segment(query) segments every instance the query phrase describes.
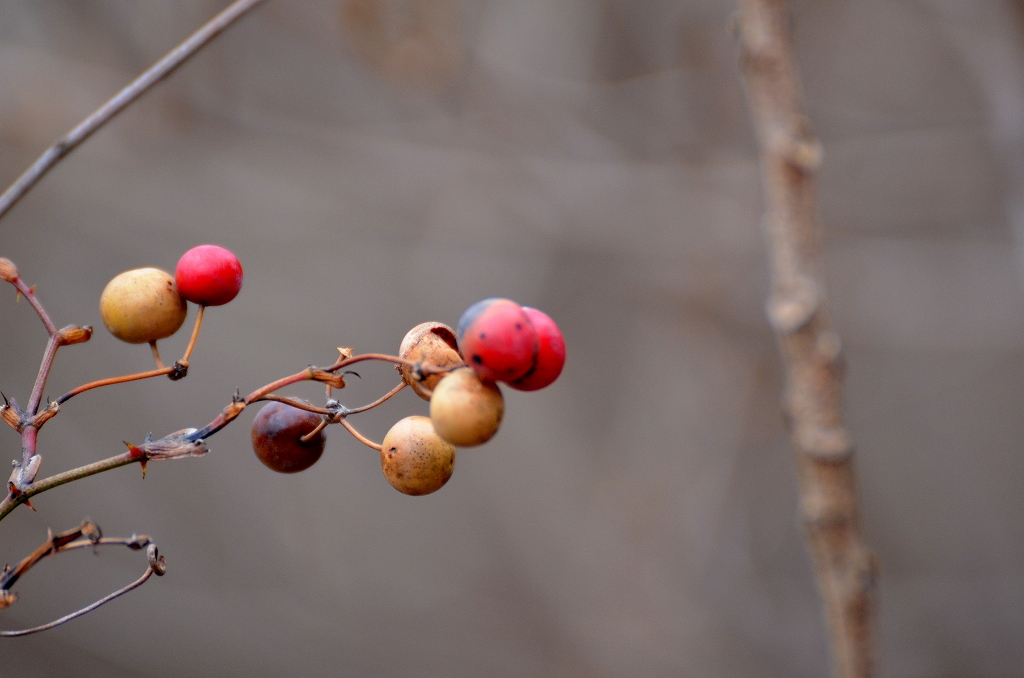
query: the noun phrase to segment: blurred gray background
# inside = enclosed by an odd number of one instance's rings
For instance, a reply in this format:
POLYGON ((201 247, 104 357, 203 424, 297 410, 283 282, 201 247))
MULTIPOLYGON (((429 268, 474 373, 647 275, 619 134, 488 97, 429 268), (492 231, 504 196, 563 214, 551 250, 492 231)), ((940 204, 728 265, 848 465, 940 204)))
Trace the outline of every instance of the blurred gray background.
MULTIPOLYGON (((186 248, 211 241, 233 249, 245 264, 245 285, 236 302, 209 312, 187 379, 115 386, 76 397, 40 436, 44 476, 121 452, 123 443, 209 422, 232 396, 336 355, 335 347, 394 352, 411 326, 430 319, 454 324, 467 304, 487 296, 506 296, 548 311, 565 330, 569 358, 560 382, 536 394, 506 391, 506 424, 487 446, 460 451, 452 481, 429 498, 406 498, 385 483, 376 454, 334 426, 320 464, 296 477, 272 474, 251 454, 248 412, 213 439, 207 458, 121 469, 47 493, 0 524, 0 562, 17 562, 46 537, 91 515, 109 535, 150 534, 168 558, 168 575, 58 631, 0 643, 0 676, 496 676, 605 677, 827 675, 826 637, 796 516, 796 487, 778 403, 780 368, 762 310, 767 284, 754 149, 727 24, 733 1, 538 0, 270 0, 60 165, 1 224, 0 253, 16 262, 58 324, 95 324, 91 343, 62 350, 46 391, 53 397, 85 381, 151 367, 148 348, 121 344, 103 330, 97 300, 106 280, 129 267, 174 265, 186 248)), ((849 357, 848 417, 856 441, 866 541, 880 553, 879 675, 892 678, 1024 676, 1024 277, 1024 14, 1011 2, 807 0, 794 3, 794 27, 810 117, 826 148, 820 195, 831 303, 849 357)), ((0 181, 9 183, 51 142, 227 3, 208 0, 0 0, 0 181)), ((22 600, 0 614, 5 630, 48 621, 135 579, 145 567, 140 555, 110 550, 48 559, 17 585, 22 600)), ((0 391, 26 401, 46 337, 31 308, 0 291, 0 391)), ((378 441, 393 422, 426 406, 410 392, 352 422, 378 441)), ((371 401, 396 382, 390 367, 369 365, 341 396, 350 407, 371 401)), ((181 355, 187 332, 161 343, 166 359, 181 355)), ((6 433, 0 456, 18 456, 18 436, 6 433)), ((323 389, 305 384, 287 392, 319 400, 323 389)))

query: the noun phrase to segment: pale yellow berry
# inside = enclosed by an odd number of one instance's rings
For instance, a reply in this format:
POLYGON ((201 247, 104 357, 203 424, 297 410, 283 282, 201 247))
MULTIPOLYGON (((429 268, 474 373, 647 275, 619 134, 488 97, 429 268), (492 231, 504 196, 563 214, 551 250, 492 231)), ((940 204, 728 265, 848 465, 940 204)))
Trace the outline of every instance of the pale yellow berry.
POLYGON ((124 272, 114 277, 105 288, 100 298, 100 313, 106 327, 116 337, 128 343, 145 343, 158 340, 172 335, 180 328, 186 318, 187 306, 185 299, 178 293, 173 277, 164 271, 154 268, 140 268, 124 272))
POLYGON ((502 394, 495 383, 481 380, 472 368, 458 368, 440 380, 433 392, 430 402, 430 417, 439 435, 452 444, 463 447, 479 445, 490 439, 496 432, 502 420, 504 406, 502 394))

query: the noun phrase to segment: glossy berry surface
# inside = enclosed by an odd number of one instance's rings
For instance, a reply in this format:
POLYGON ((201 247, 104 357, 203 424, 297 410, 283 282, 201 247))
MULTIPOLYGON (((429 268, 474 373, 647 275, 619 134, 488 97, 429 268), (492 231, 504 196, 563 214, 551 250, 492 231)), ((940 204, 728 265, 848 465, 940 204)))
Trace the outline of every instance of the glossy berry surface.
POLYGON ((523 307, 538 335, 538 349, 532 366, 526 374, 516 380, 508 382, 509 386, 522 391, 533 391, 546 387, 555 381, 561 372, 565 361, 566 351, 564 338, 556 323, 546 313, 530 307, 523 307))
POLYGON ((123 272, 112 279, 105 288, 100 299, 100 313, 105 326, 117 338, 128 343, 145 343, 158 340, 172 335, 180 328, 186 317, 187 305, 175 286, 174 280, 167 272, 154 268, 140 268, 123 272))
POLYGON ((260 461, 269 468, 280 473, 296 473, 311 467, 322 455, 325 445, 325 438, 323 429, 306 442, 300 439, 315 429, 321 421, 320 415, 297 408, 282 402, 272 401, 263 407, 254 419, 251 432, 253 449, 260 461))
POLYGON ((500 425, 504 410, 503 397, 497 385, 490 381, 481 380, 474 370, 460 367, 442 378, 435 388, 430 401, 430 417, 437 432, 441 437, 456 446, 465 447, 480 445, 493 437, 500 425))
POLYGON ((207 244, 192 248, 181 257, 176 267, 175 278, 179 292, 187 300, 200 305, 215 306, 226 304, 235 298, 241 289, 243 277, 243 269, 237 257, 230 251, 220 246, 207 244))
POLYGON ((510 381, 522 377, 532 366, 538 346, 538 336, 528 316, 518 304, 508 299, 490 298, 475 303, 464 312, 457 326, 456 336, 463 357, 482 379, 494 381, 510 381))
POLYGON ((455 447, 438 436, 430 419, 422 416, 410 416, 399 421, 389 431, 382 442, 381 457, 382 471, 390 484, 402 493, 416 496, 428 494, 440 489, 452 476, 455 459, 455 447))
MULTIPOLYGON (((427 322, 416 326, 407 333, 400 346, 398 356, 404 359, 442 368, 449 367, 461 363, 462 359, 458 352, 455 334, 450 327, 438 322, 427 322)), ((429 374, 421 380, 414 379, 412 368, 402 364, 399 368, 405 382, 424 400, 429 400, 431 392, 443 375, 439 374, 429 374)))

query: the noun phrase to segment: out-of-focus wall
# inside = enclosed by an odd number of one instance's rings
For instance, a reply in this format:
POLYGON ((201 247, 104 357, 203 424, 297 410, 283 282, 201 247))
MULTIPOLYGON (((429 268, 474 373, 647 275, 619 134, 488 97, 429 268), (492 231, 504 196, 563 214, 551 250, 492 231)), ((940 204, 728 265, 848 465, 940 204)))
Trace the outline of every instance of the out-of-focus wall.
MULTIPOLYGON (((270 0, 60 165, 0 224, 0 255, 14 259, 58 324, 90 323, 98 329, 91 343, 62 350, 47 389, 52 396, 88 380, 149 367, 148 348, 122 345, 103 330, 96 301, 108 278, 145 264, 171 269, 186 248, 208 241, 231 247, 245 263, 245 287, 235 303, 209 311, 187 380, 125 384, 72 399, 40 436, 44 475, 118 453, 123 443, 208 422, 233 395, 336 355, 335 347, 394 352, 408 327, 432 319, 453 324, 469 302, 498 294, 547 310, 565 329, 569 358, 560 382, 535 395, 506 391, 506 422, 487 446, 460 451, 453 480, 434 496, 409 499, 386 485, 375 453, 333 427, 320 464, 298 476, 274 476, 249 451, 249 413, 212 439, 207 458, 114 471, 44 494, 0 524, 0 561, 15 562, 55 531, 91 516, 110 534, 149 533, 168 557, 168 575, 58 631, 0 644, 0 675, 589 676, 820 676, 827 672, 826 638, 796 517, 796 489, 778 403, 780 371, 761 307, 768 279, 758 225, 760 198, 753 146, 727 25, 733 2, 526 0, 480 3, 451 0, 270 0)), ((820 195, 831 302, 848 353, 849 421, 856 438, 866 539, 880 553, 879 675, 897 677, 1020 675, 1024 670, 1024 416, 1024 199, 1024 45, 1015 8, 1000 2, 795 2, 794 27, 810 117, 826 149, 820 195)), ((45 146, 224 5, 213 1, 8 0, 0 4, 0 183, 10 182, 45 146)), ((54 618, 134 579, 143 567, 137 556, 103 551, 48 560, 17 585, 22 600, 0 614, 0 628, 16 628, 54 618)), ((46 336, 29 308, 0 293, 0 391, 24 399, 31 387, 46 336)), ((426 409, 412 393, 353 420, 378 441, 397 418, 426 409)), ((367 366, 342 394, 347 405, 367 403, 395 383, 390 368, 367 366)), ((183 335, 162 343, 165 358, 184 350, 183 335)), ((17 457, 18 437, 8 434, 0 451, 17 457)), ((291 392, 319 399, 319 387, 291 392)))

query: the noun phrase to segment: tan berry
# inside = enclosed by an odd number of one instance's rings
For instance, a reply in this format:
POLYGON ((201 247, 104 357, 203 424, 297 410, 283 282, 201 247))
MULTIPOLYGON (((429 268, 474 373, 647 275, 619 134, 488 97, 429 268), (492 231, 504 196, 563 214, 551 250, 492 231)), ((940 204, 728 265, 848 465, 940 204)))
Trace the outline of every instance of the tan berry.
POLYGON ((430 419, 426 417, 416 415, 402 419, 391 428, 383 440, 381 451, 382 470, 389 483, 396 489, 408 495, 425 495, 440 489, 452 475, 455 458, 455 447, 438 436, 430 419))
MULTIPOLYGON (((459 364, 462 360, 458 352, 454 331, 446 325, 436 322, 427 322, 416 326, 407 333, 400 346, 399 357, 412 361, 421 362, 426 366, 447 367, 459 364)), ((405 382, 424 400, 429 400, 431 392, 444 374, 431 374, 418 381, 412 375, 412 368, 401 364, 399 369, 405 382)))
POLYGON ((479 445, 490 439, 497 431, 503 416, 503 396, 495 383, 481 380, 475 371, 467 367, 458 369, 443 377, 435 388, 430 401, 430 417, 439 435, 456 446, 466 447, 479 445))
POLYGON ((187 304, 178 292, 172 276, 162 270, 154 268, 140 268, 123 272, 112 279, 103 291, 100 301, 101 316, 106 327, 114 336, 128 343, 145 343, 158 340, 172 335, 180 328, 186 318, 187 304))

